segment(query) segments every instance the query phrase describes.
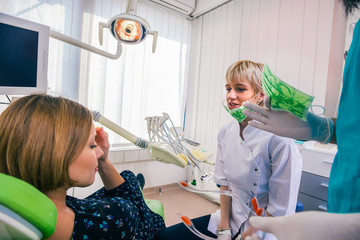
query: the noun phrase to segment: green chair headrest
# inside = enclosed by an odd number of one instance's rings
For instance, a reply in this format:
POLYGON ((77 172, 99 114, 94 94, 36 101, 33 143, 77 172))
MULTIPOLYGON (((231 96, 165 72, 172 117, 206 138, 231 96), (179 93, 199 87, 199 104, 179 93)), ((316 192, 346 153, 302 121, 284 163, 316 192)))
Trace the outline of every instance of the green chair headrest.
POLYGON ((31 223, 43 233, 44 238, 49 237, 55 231, 57 216, 57 212, 55 204, 45 195, 33 186, 30 184, 17 178, 4 174, 0 173, 0 183, 1 187, 0 196, 0 203, 18 214, 31 223))

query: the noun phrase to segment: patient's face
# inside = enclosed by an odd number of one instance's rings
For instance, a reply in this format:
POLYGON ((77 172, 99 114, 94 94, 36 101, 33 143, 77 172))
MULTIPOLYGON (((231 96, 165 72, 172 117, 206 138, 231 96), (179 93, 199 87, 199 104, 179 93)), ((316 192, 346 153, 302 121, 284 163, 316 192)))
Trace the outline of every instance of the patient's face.
POLYGON ((229 110, 230 109, 239 108, 242 104, 242 103, 250 100, 254 97, 255 93, 255 92, 249 81, 247 79, 243 79, 240 81, 232 81, 231 83, 227 83, 225 86, 226 92, 226 98, 229 110))
POLYGON ((69 172, 70 178, 76 182, 76 186, 81 187, 85 187, 90 185, 94 182, 95 178, 95 174, 98 169, 98 158, 103 155, 103 151, 97 145, 95 141, 96 131, 93 125, 91 131, 87 144, 83 150, 80 154, 69 167, 69 172))

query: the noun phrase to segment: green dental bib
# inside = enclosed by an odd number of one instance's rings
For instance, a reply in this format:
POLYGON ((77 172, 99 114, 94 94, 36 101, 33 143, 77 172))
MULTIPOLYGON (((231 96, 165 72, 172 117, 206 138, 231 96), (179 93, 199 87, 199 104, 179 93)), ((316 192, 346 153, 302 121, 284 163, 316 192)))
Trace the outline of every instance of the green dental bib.
POLYGON ((314 97, 307 94, 297 89, 286 83, 277 77, 272 73, 267 65, 265 65, 263 71, 262 78, 262 82, 264 93, 271 98, 271 106, 273 110, 283 110, 291 113, 305 121, 307 113, 312 102, 314 97))
POLYGON ((240 123, 246 118, 246 116, 242 111, 247 108, 241 106, 241 107, 230 110, 224 103, 223 106, 231 115, 233 117, 240 123))

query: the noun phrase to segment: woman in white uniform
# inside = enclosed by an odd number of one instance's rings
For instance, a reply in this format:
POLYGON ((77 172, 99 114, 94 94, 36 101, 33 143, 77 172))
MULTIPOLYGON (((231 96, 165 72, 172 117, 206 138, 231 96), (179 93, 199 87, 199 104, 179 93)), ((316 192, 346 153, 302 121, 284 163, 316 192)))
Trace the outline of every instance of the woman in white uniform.
MULTIPOLYGON (((301 163, 301 156, 297 147, 292 139, 277 136, 273 134, 247 125, 248 119, 242 112, 242 103, 246 101, 261 105, 264 97, 261 82, 263 64, 247 61, 239 61, 229 67, 226 74, 226 107, 228 111, 236 120, 222 127, 218 135, 218 146, 215 170, 215 182, 219 185, 221 190, 231 189, 240 200, 222 194, 220 198, 220 210, 213 214, 210 219, 208 230, 218 235, 218 239, 229 239, 233 238, 242 239, 251 234, 252 228, 249 223, 248 218, 253 215, 250 211, 252 198, 256 197, 261 208, 265 209, 268 216, 281 216, 295 213, 302 168, 301 163)), ((273 238, 270 234, 265 239, 273 238)))
MULTIPOLYGON (((298 149, 292 139, 277 136, 273 134, 247 125, 248 119, 243 115, 241 106, 243 102, 248 101, 262 105, 264 95, 261 83, 263 64, 256 63, 249 61, 240 61, 230 66, 226 75, 226 92, 227 103, 225 107, 236 119, 221 129, 218 135, 218 142, 217 157, 215 169, 215 181, 223 190, 231 189, 240 200, 223 195, 220 196, 220 210, 213 214, 200 217, 191 221, 199 231, 208 236, 219 239, 242 239, 251 234, 252 229, 248 221, 249 217, 253 215, 250 211, 251 207, 251 200, 254 196, 258 199, 260 207, 265 209, 269 216, 280 216, 295 213, 302 168, 302 160, 298 149)), ((166 228, 160 235, 158 239, 187 240, 196 240, 201 239, 188 230, 182 222, 166 228)), ((267 234, 265 239, 272 239, 271 235, 267 234)))

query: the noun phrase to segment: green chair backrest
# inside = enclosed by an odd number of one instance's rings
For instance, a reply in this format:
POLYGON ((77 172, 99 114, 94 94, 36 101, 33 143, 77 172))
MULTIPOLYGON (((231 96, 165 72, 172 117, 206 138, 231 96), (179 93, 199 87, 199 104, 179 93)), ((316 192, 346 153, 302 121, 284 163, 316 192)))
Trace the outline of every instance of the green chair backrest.
POLYGON ((144 197, 143 190, 139 187, 141 192, 142 192, 143 197, 147 206, 148 206, 150 210, 158 214, 165 220, 164 215, 164 207, 162 202, 158 200, 149 199, 145 199, 144 197))
POLYGON ((156 213, 159 214, 165 221, 164 214, 164 207, 162 202, 158 200, 149 199, 145 199, 145 202, 150 209, 151 210, 156 213))

